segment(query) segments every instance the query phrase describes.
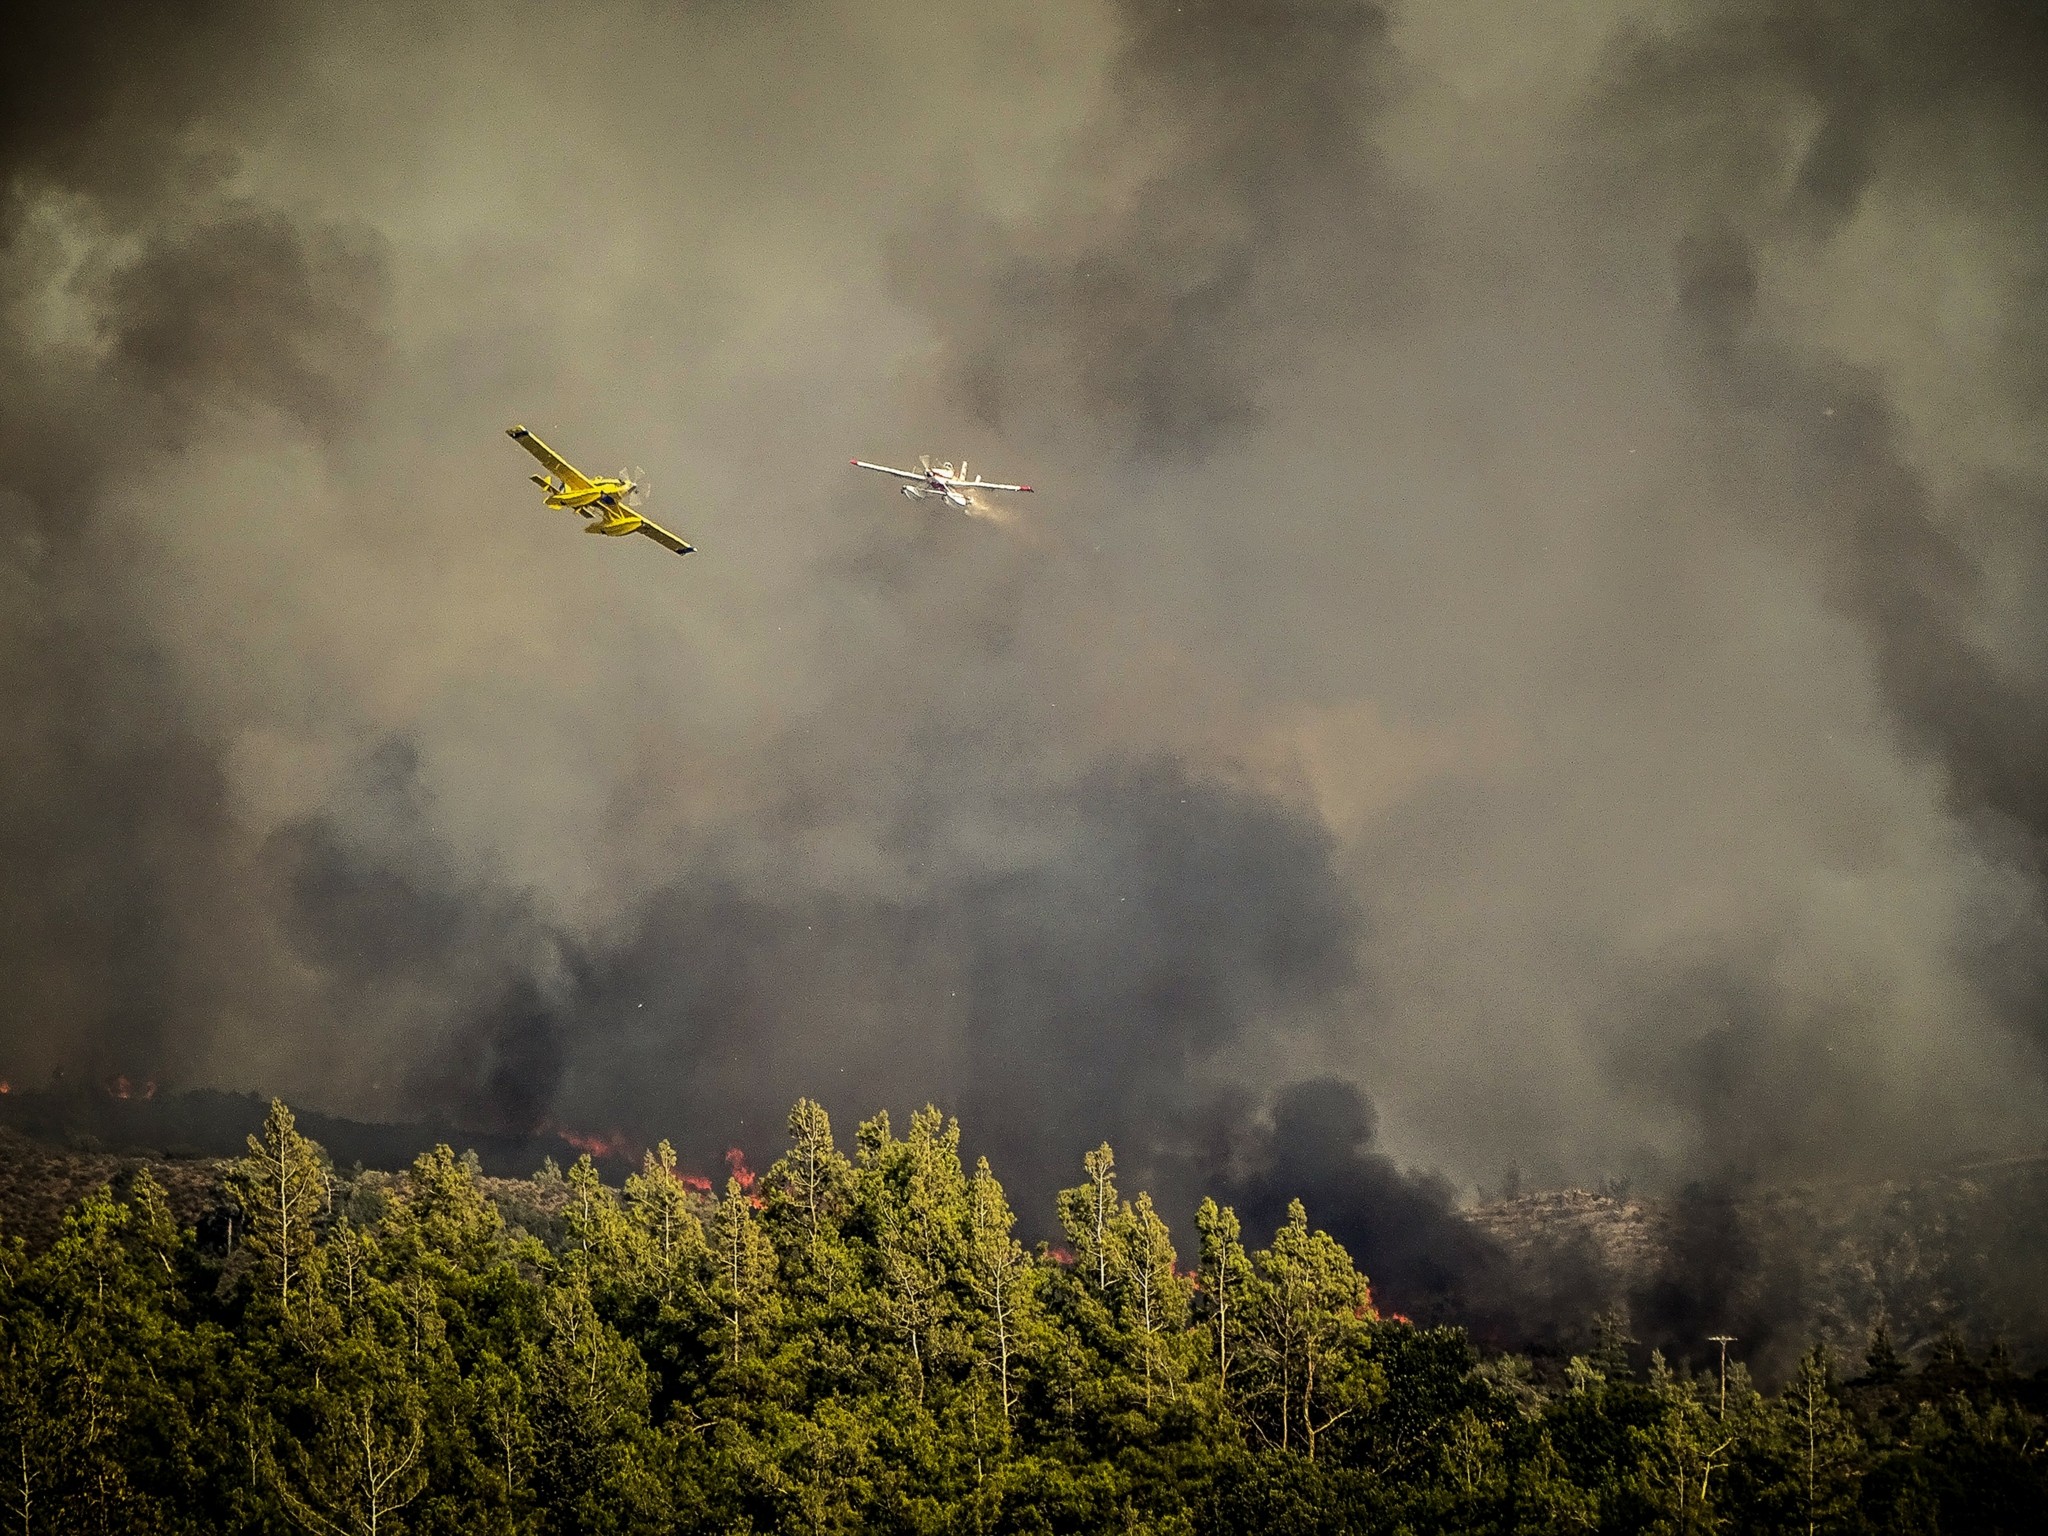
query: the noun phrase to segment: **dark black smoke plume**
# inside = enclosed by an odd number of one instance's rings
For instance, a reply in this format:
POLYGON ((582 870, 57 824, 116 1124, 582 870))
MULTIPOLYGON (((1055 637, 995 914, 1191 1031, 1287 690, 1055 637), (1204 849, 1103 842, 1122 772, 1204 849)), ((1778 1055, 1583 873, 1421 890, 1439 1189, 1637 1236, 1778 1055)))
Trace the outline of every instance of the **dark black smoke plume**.
POLYGON ((1374 1145, 1377 1115, 1370 1100, 1350 1083, 1323 1077, 1295 1084, 1281 1091, 1219 1165, 1204 1170, 1203 1184, 1234 1200, 1248 1233, 1264 1237, 1283 1223, 1290 1200, 1301 1199, 1315 1224, 1333 1233, 1371 1277, 1380 1308, 1427 1322, 1453 1320, 1485 1327, 1494 1291, 1503 1287, 1505 1255, 1460 1217, 1455 1188, 1443 1177, 1405 1169, 1374 1145))

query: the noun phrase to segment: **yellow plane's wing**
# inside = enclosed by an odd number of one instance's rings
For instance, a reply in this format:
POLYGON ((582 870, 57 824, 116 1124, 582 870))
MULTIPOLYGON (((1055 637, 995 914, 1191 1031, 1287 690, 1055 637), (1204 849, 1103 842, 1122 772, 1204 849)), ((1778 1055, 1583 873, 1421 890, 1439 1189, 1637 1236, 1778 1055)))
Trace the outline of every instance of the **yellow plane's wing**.
POLYGON ((659 525, 647 520, 643 517, 641 525, 634 531, 645 535, 667 548, 680 555, 686 555, 693 552, 694 547, 659 525))
POLYGON ((507 429, 508 435, 526 449, 547 469, 562 480, 566 491, 577 492, 589 489, 592 482, 550 449, 522 425, 507 429))

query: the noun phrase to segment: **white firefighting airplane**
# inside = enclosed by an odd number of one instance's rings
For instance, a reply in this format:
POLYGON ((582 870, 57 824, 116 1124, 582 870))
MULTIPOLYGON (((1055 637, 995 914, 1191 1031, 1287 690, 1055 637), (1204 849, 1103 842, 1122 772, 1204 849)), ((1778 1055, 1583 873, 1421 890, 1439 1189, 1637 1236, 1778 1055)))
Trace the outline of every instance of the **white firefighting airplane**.
POLYGON ((692 553, 694 547, 629 506, 627 500, 639 487, 623 473, 616 479, 587 477, 563 460, 523 426, 509 427, 506 433, 537 459, 554 478, 534 475, 529 478, 543 490, 547 507, 575 510, 588 520, 584 532, 613 536, 641 533, 680 555, 692 553))
POLYGON ((913 499, 937 495, 953 506, 973 512, 977 504, 969 492, 980 490, 1018 492, 1032 492, 1031 485, 1001 484, 969 478, 967 464, 962 460, 957 476, 950 460, 934 464, 928 456, 921 456, 919 471, 907 471, 857 460, 849 461, 856 467, 883 473, 911 482, 900 487, 902 494, 913 499))

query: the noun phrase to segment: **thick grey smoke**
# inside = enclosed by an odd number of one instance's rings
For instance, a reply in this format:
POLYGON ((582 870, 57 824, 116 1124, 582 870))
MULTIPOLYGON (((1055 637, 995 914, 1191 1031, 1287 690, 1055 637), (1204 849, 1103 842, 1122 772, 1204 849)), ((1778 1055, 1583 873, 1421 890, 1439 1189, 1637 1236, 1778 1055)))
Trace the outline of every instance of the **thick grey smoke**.
POLYGON ((112 1073, 283 1092, 337 1113, 451 1117, 494 1133, 558 1126, 769 1154, 787 1101, 956 1107, 1033 1207, 1105 1135, 1137 1183, 1226 1189, 1262 1214, 1302 1191, 1408 1295, 1446 1303, 1492 1273, 1447 1215, 1458 1191, 1514 1162, 1541 1178, 1876 1175, 2042 1134, 2044 500, 2041 21, 2025 7, 1574 6, 1537 40, 1493 7, 1289 0, 517 11, 480 0, 430 19, 85 11, 36 43, 86 81, 64 114, 5 109, 5 267, 7 919, 3 1074, 112 1073), (643 465, 660 515, 702 548, 686 563, 595 539, 528 500, 513 420, 591 468, 643 465), (936 516, 843 467, 930 451, 1039 485, 1010 526, 936 516))
POLYGON ((1383 6, 1350 0, 1127 0, 1113 7, 1118 43, 1108 67, 1109 98, 1069 151, 1054 214, 1004 221, 965 199, 914 225, 898 248, 903 284, 933 315, 944 349, 943 380, 986 427, 1012 420, 1107 429, 1108 447, 1127 445, 1153 457, 1201 461, 1218 440, 1253 426, 1267 377, 1291 373, 1290 355, 1322 329, 1350 332, 1391 312, 1414 275, 1405 269, 1404 194, 1385 171, 1376 140, 1400 71, 1383 6))
MULTIPOLYGON (((1819 117, 1787 183, 1782 166, 1724 170, 1693 212, 1697 231, 1679 248, 1681 334, 1695 389, 1758 474, 1753 509, 1798 509, 1794 518, 1759 517, 1757 532, 1813 566, 1829 599, 1868 630, 1875 673, 1912 749, 1932 755, 1969 833, 2019 873, 2039 876, 2048 824, 2048 693, 2040 621, 2048 591, 2048 481, 2042 478, 2038 340, 2042 323, 2038 235, 2048 224, 2048 194, 2021 168, 2048 151, 2048 110, 2032 84, 2048 61, 2048 18, 2035 6, 1969 10, 1938 22, 1910 7, 1882 8, 1852 33, 1781 21, 1738 7, 1689 50, 1648 48, 1645 73, 1651 82, 1675 78, 1682 97, 1716 90, 1770 103, 1782 120, 1819 117), (2015 281, 1979 360, 1990 408, 2014 426, 2018 461, 1972 464, 1951 452, 1915 453, 1915 423, 1883 373, 1788 343, 1765 310, 1769 269, 1803 263, 1814 247, 1851 239, 1854 219, 1888 192, 1934 213, 1979 214, 1992 257, 2015 281), (1960 197, 1952 174, 1958 159, 1971 170, 1960 197)), ((2048 1041, 2038 918, 2019 933, 1994 910, 1966 956, 2013 1023, 2048 1041)), ((1688 150, 1711 165, 1715 152, 1695 139, 1688 150)))
POLYGON ((62 102, 13 91, 0 115, 0 462, 4 581, 5 783, 0 828, 7 850, 0 946, 10 983, 3 1032, 12 1074, 171 1072, 205 1052, 239 995, 263 996, 261 895, 215 727, 150 609, 163 581, 159 519, 170 514, 149 483, 159 462, 254 411, 319 435, 345 421, 376 374, 383 275, 375 233, 343 221, 301 221, 231 191, 226 165, 185 138, 204 127, 217 78, 272 67, 281 55, 262 7, 195 7, 177 16, 144 5, 44 7, 19 39, 27 57, 65 61, 62 102))
MULTIPOLYGON (((2028 169, 2048 147, 2048 105, 2033 84, 2048 61, 2048 17, 2037 5, 1881 6, 1854 17, 1731 3, 1620 53, 1626 71, 1598 104, 1611 143, 1624 146, 1624 185, 1684 223, 1673 251, 1675 361, 1718 456, 1716 497, 1744 535, 1803 575, 1829 607, 1856 624, 1901 757, 1938 782, 1955 852, 1976 867, 1942 955, 1967 988, 1962 1003, 2039 1047, 2048 1040, 2040 897, 2048 835, 2048 699, 2039 628, 2048 586, 2048 465, 2039 391, 2040 235, 2048 226, 2048 194, 2028 169), (1830 268, 1867 278, 1830 305, 1817 305, 1812 285, 1830 268), (1907 253, 1898 244, 1906 226, 1955 244, 1907 253), (1931 352, 1906 352, 1900 329, 1930 326, 1931 352), (1897 313, 1898 286, 1925 287, 1897 313)), ((1826 1029, 1810 1031, 1803 1063, 1783 1051, 1780 1003, 1752 966, 1674 986, 1696 1008, 1736 989, 1697 1061, 1672 1073, 1672 1095, 1719 1098, 1716 1117, 1741 1127, 1727 1154, 1769 1168, 1798 1141, 1810 1166, 1875 1138, 1853 1125, 1868 1095, 1786 1093, 1788 1078, 1830 1084, 1840 1069, 1818 1058, 1826 1029)), ((1948 1033, 1954 1018, 1899 1022, 1948 1033)))

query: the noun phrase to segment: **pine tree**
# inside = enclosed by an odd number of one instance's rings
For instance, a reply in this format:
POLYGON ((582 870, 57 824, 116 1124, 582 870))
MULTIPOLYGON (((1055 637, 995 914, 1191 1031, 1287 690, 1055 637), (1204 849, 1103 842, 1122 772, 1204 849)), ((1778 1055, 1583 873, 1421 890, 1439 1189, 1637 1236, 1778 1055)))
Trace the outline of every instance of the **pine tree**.
MULTIPOLYGON (((8 1526, 26 1535, 53 1528, 71 1492, 82 1434, 75 1414, 80 1404, 73 1380, 76 1363, 75 1344, 61 1318, 54 1322, 30 1297, 46 1289, 45 1275, 36 1271, 23 1286, 8 1285, 5 1290, 6 1318, 0 1346, 0 1477, 8 1526)), ((59 1310, 68 1310, 60 1294, 59 1310)))
POLYGON ((1241 1330, 1243 1297, 1251 1277, 1251 1268, 1240 1239, 1240 1223, 1233 1209, 1218 1206, 1212 1198, 1205 1198, 1197 1212, 1197 1226, 1201 1242, 1199 1294, 1214 1344, 1218 1392, 1229 1403, 1232 1368, 1241 1330))
POLYGON ((787 1125, 791 1146, 765 1175, 766 1217, 793 1269, 804 1283, 830 1293, 846 1279, 847 1263, 840 1240, 842 1226, 850 1210, 856 1181, 853 1166, 836 1147, 829 1116, 823 1107, 810 1099, 800 1099, 792 1109, 787 1125))
POLYGON ((1518 1536, 1551 1536, 1555 1533, 1602 1530, 1600 1495, 1576 1481, 1571 1467, 1558 1450, 1549 1428, 1537 1429, 1534 1447, 1515 1463, 1510 1476, 1506 1514, 1501 1528, 1518 1536))
POLYGON ((174 1220, 163 1186, 144 1168, 130 1180, 125 1202, 129 1209, 128 1241, 139 1263, 155 1284, 168 1287, 177 1280, 179 1259, 187 1244, 187 1235, 174 1220))
POLYGON ((1716 1418, 1698 1392, 1671 1372, 1660 1351, 1652 1353, 1647 1392, 1648 1421, 1630 1424, 1626 1432, 1633 1463, 1623 1483, 1642 1508, 1651 1512, 1658 1528, 1676 1533, 1714 1530, 1713 1475, 1727 1466, 1725 1458, 1735 1439, 1716 1418))
POLYGON ((1866 1379, 1873 1384, 1886 1386, 1896 1383, 1905 1373, 1905 1367, 1894 1347, 1887 1322, 1881 1316, 1872 1328, 1866 1351, 1865 1366, 1866 1379))
POLYGON ((1860 1447, 1854 1426, 1837 1399, 1830 1354, 1824 1344, 1816 1344, 1803 1356, 1779 1403, 1786 1438, 1790 1445, 1804 1529, 1809 1535, 1844 1528, 1854 1505, 1855 1463, 1860 1447))
POLYGON ((538 1361, 523 1358, 512 1364, 494 1352, 484 1352, 467 1378, 472 1410, 494 1475, 501 1481, 504 1501, 514 1511, 524 1504, 524 1486, 535 1452, 535 1432, 531 1416, 531 1383, 538 1374, 538 1361))
POLYGON ((296 1132, 294 1117, 281 1100, 272 1100, 261 1134, 247 1137, 248 1154, 235 1164, 228 1183, 243 1217, 240 1241, 255 1268, 261 1293, 274 1297, 281 1312, 291 1316, 296 1294, 303 1296, 318 1281, 319 1247, 314 1225, 329 1202, 325 1158, 319 1147, 296 1132))
POLYGON ((631 1495, 619 1486, 648 1427, 649 1387, 645 1366, 631 1344, 597 1314, 589 1286, 580 1274, 549 1290, 544 1303, 546 1337, 537 1364, 533 1407, 537 1492, 541 1506, 560 1529, 589 1528, 598 1510, 631 1495))
POLYGON ((996 1378, 998 1399, 1005 1426, 1010 1426, 1020 1394, 1016 1374, 1031 1298, 1031 1273, 1028 1259, 1013 1235, 1015 1219, 985 1157, 979 1159, 970 1188, 969 1269, 971 1285, 986 1317, 992 1367, 996 1378))
POLYGON ((1177 1257, 1164 1221, 1155 1213, 1149 1193, 1141 1193, 1136 1202, 1122 1205, 1114 1221, 1117 1258, 1123 1269, 1122 1287, 1129 1323, 1138 1338, 1146 1409, 1152 1409, 1156 1377, 1170 1390, 1176 1385, 1167 1367, 1170 1359, 1161 1347, 1162 1336, 1179 1331, 1187 1315, 1187 1290, 1175 1269, 1177 1257))
POLYGON ((628 1220, 621 1207, 618 1193, 605 1184, 588 1152, 580 1156, 567 1175, 568 1199, 563 1212, 569 1250, 595 1287, 606 1295, 633 1288, 635 1278, 652 1256, 644 1231, 628 1220))
POLYGON ((28 1396, 42 1398, 43 1434, 14 1427, 25 1497, 30 1503, 38 1480, 48 1496, 45 1511, 58 1517, 54 1528, 112 1532, 155 1524, 156 1500, 136 1486, 131 1472, 135 1437, 149 1417, 176 1416, 179 1405, 153 1376, 167 1321, 160 1310, 166 1290, 136 1261, 132 1212, 101 1186, 66 1214, 58 1241, 33 1265, 27 1280, 41 1314, 16 1343, 25 1346, 28 1396), (37 1477, 30 1448, 40 1439, 47 1461, 37 1477))
POLYGON ((644 1156, 641 1172, 625 1180, 626 1203, 662 1278, 663 1289, 671 1287, 684 1261, 705 1251, 702 1225, 690 1208, 689 1195, 678 1174, 676 1153, 666 1138, 644 1156))
POLYGON ((736 1177, 730 1177, 713 1217, 709 1239, 715 1277, 710 1292, 723 1320, 728 1361, 736 1368, 741 1364, 746 1340, 762 1331, 774 1281, 774 1251, 761 1230, 751 1196, 736 1177))
POLYGON ((1739 1394, 1731 1378, 1729 1430, 1737 1436, 1729 1487, 1732 1501, 1743 1524, 1806 1534, 1852 1529, 1861 1441, 1837 1394, 1830 1358, 1824 1346, 1817 1345, 1805 1354, 1775 1401, 1764 1402, 1748 1390, 1746 1379, 1739 1394))
POLYGON ((1267 1442, 1283 1450, 1298 1449, 1312 1462, 1319 1438, 1363 1406, 1369 1288, 1342 1247, 1324 1231, 1311 1231, 1299 1200, 1289 1204, 1287 1221, 1254 1260, 1256 1279, 1246 1310, 1246 1352, 1257 1373, 1249 1395, 1255 1408, 1254 1423, 1267 1442))
POLYGON ((287 1466, 275 1473, 280 1500, 295 1523, 318 1536, 380 1536, 396 1527, 395 1517, 425 1490, 428 1470, 421 1457, 426 1443, 424 1395, 401 1376, 380 1372, 382 1380, 367 1380, 352 1389, 321 1389, 313 1403, 316 1429, 306 1442, 290 1447, 287 1466))
POLYGON ((1632 1380, 1635 1375, 1629 1349, 1638 1342, 1629 1332, 1627 1313, 1619 1307, 1603 1312, 1595 1321, 1595 1345, 1588 1357, 1588 1362, 1606 1382, 1614 1383, 1632 1380))
POLYGON ((875 1142, 862 1170, 862 1203, 878 1252, 887 1308, 910 1355, 910 1369, 917 1403, 924 1406, 942 1335, 957 1332, 952 1285, 966 1264, 968 1205, 966 1183, 958 1154, 959 1128, 931 1105, 915 1113, 906 1139, 875 1142))
POLYGON ((325 1278, 332 1289, 331 1299, 339 1309, 345 1326, 355 1320, 358 1310, 369 1294, 373 1273, 381 1257, 380 1246, 375 1235, 343 1219, 330 1234, 325 1256, 325 1278))
POLYGON ((1093 1279, 1098 1295, 1107 1296, 1115 1269, 1113 1221, 1119 1205, 1114 1173, 1114 1152, 1106 1141, 1083 1157, 1086 1183, 1058 1193, 1057 1212, 1078 1269, 1093 1279))

